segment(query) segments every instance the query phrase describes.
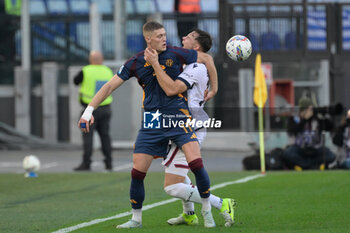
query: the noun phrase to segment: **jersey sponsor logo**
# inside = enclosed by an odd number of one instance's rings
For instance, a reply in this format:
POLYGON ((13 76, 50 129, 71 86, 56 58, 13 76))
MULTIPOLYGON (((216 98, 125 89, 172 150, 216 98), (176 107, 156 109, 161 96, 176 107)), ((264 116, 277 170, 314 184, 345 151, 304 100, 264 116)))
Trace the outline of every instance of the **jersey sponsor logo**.
POLYGON ((160 111, 158 110, 155 112, 144 112, 144 122, 143 127, 146 129, 160 129, 161 127, 161 117, 162 113, 158 112, 160 111))
POLYGON ((167 59, 165 63, 165 64, 167 67, 171 67, 173 64, 174 63, 172 59, 167 59))

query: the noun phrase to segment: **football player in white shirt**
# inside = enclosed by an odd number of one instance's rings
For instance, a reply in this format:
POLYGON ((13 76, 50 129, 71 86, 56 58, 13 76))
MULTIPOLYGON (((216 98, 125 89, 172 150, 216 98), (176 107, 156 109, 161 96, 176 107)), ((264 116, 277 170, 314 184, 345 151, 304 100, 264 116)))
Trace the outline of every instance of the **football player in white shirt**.
MULTIPOLYGON (((145 60, 154 67, 158 82, 164 91, 169 96, 177 95, 187 91, 188 104, 193 118, 197 121, 204 121, 210 118, 203 109, 205 101, 213 97, 217 91, 217 80, 209 80, 207 70, 204 64, 198 63, 193 63, 186 66, 184 70, 175 81, 168 76, 162 69, 156 68, 159 65, 157 52, 153 50, 145 49, 145 60), (209 82, 211 87, 208 93, 208 88, 209 82)), ((171 225, 187 224, 192 225, 198 223, 198 218, 194 211, 194 202, 201 203, 201 199, 197 187, 193 185, 187 175, 189 168, 184 153, 172 143, 167 157, 162 163, 165 167, 165 173, 164 190, 170 195, 182 199, 183 207, 183 213, 178 217, 169 219, 167 222, 171 225)), ((183 38, 183 47, 187 49, 193 49, 197 51, 206 53, 211 48, 212 40, 209 33, 196 29, 183 38)), ((225 226, 228 227, 234 223, 234 209, 236 205, 235 199, 227 198, 222 199, 212 194, 209 197, 211 206, 219 210, 225 220, 225 226)), ((198 141, 201 145, 206 135, 206 128, 195 128, 198 141)))

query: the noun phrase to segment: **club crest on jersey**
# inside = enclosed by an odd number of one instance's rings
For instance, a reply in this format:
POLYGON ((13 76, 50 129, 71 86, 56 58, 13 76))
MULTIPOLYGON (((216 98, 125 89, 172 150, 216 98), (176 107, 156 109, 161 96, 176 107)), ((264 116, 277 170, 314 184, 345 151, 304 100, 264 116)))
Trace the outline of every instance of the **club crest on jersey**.
POLYGON ((167 67, 171 67, 173 64, 173 60, 171 59, 167 59, 165 63, 165 64, 167 67))

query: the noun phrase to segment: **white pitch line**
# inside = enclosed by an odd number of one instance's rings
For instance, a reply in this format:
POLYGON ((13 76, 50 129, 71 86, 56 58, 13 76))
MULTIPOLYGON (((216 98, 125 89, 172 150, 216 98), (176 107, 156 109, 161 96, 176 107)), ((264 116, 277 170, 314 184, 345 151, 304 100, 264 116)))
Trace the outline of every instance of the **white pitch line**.
POLYGON ((14 168, 21 167, 22 163, 18 162, 1 162, 0 165, 0 167, 9 168, 14 168))
MULTIPOLYGON (((59 165, 58 164, 57 162, 52 162, 50 163, 49 163, 41 165, 40 170, 48 169, 59 165)), ((24 172, 24 170, 22 169, 18 170, 17 169, 16 173, 19 174, 24 172)), ((21 167, 20 165, 19 167, 21 167)))
MULTIPOLYGON (((132 214, 131 210, 123 213, 121 213, 110 217, 92 220, 88 222, 86 222, 73 226, 65 228, 52 232, 53 233, 67 233, 73 231, 89 226, 103 222, 124 217, 132 214)), ((218 189, 229 185, 248 182, 249 181, 261 177, 265 176, 261 174, 255 174, 257 175, 248 176, 234 181, 226 182, 216 185, 212 186, 211 189, 212 190, 218 189)), ((142 208, 143 211, 151 209, 160 206, 174 202, 180 199, 176 198, 172 198, 167 200, 144 206, 142 208)))
POLYGON ((41 167, 41 169, 46 169, 57 166, 59 164, 57 162, 53 162, 51 163, 43 164, 41 167))
POLYGON ((122 165, 114 167, 113 166, 113 171, 119 171, 131 168, 133 167, 133 163, 131 163, 133 162, 122 165))
POLYGON ((235 184, 249 182, 247 181, 253 180, 260 177, 264 176, 266 175, 260 174, 255 174, 257 175, 248 176, 244 178, 238 180, 226 182, 212 186, 210 189, 211 190, 213 190, 228 186, 229 185, 235 184))

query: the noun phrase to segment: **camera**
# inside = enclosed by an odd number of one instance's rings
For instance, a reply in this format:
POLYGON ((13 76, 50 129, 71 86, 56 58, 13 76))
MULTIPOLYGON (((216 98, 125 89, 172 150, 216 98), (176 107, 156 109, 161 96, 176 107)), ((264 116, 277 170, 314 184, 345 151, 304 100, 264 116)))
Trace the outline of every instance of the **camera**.
POLYGON ((324 115, 328 114, 332 116, 341 115, 343 112, 344 108, 342 104, 340 103, 336 103, 338 104, 327 106, 321 107, 317 107, 313 109, 314 113, 315 114, 319 114, 324 115))

